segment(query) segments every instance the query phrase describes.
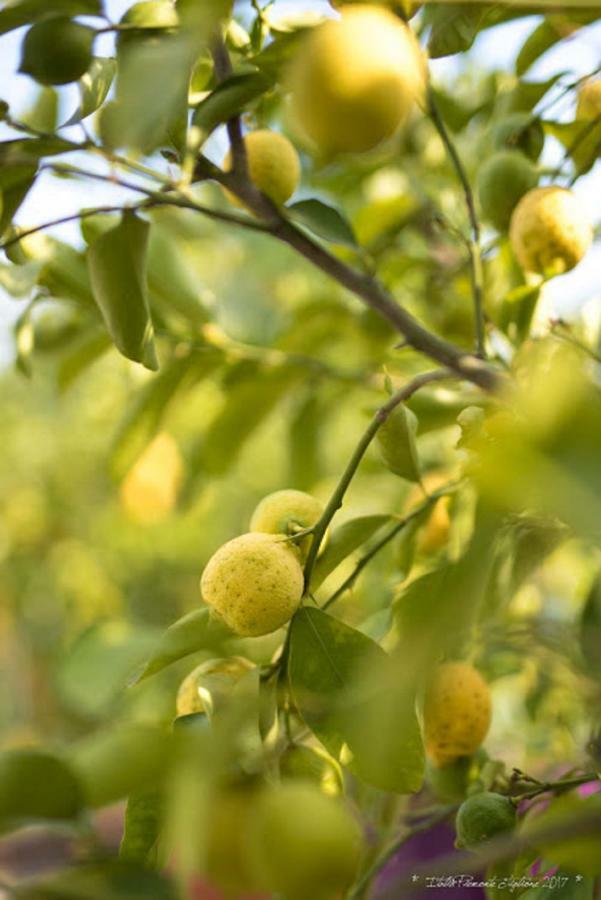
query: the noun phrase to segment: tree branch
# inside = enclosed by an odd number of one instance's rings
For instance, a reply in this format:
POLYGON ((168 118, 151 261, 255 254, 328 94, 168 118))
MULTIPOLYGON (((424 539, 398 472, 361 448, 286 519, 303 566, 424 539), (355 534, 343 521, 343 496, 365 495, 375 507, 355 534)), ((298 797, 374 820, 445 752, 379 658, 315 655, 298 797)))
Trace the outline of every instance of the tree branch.
POLYGON ((309 592, 312 572, 318 551, 328 527, 334 516, 343 503, 344 497, 362 459, 378 430, 395 408, 408 399, 422 387, 434 381, 446 380, 454 375, 451 371, 440 369, 419 374, 392 396, 383 406, 378 409, 358 443, 321 517, 313 529, 313 537, 305 565, 305 592, 309 592))
POLYGON ((483 302, 483 275, 480 242, 480 225, 476 209, 474 197, 467 173, 457 150, 449 134, 435 99, 434 93, 430 85, 428 96, 428 105, 431 118, 445 146, 463 189, 470 224, 471 234, 468 244, 475 320, 476 342, 476 352, 479 357, 485 358, 485 328, 483 302))

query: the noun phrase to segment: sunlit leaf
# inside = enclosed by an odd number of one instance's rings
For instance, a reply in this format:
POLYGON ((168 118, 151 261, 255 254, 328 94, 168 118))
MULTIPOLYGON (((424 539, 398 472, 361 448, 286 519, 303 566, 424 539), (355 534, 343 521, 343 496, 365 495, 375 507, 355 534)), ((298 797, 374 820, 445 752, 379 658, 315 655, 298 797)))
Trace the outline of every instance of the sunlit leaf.
POLYGON ((137 678, 136 683, 160 671, 171 663, 202 650, 217 650, 222 647, 225 641, 232 637, 231 632, 223 625, 212 617, 208 608, 203 607, 188 614, 169 627, 158 642, 147 663, 137 678))
POLYGON ((216 127, 248 107, 248 105, 259 98, 270 86, 270 80, 257 71, 232 76, 225 80, 197 106, 192 119, 192 125, 197 131, 195 141, 200 147, 216 127))
POLYGON ((95 57, 92 62, 91 66, 78 83, 80 94, 80 103, 77 109, 64 125, 75 125, 96 111, 104 102, 110 90, 116 71, 116 62, 113 58, 95 57))
POLYGON ((291 628, 288 670, 291 689, 296 704, 306 723, 335 757, 350 753, 352 757, 351 768, 366 782, 382 789, 402 793, 418 790, 423 777, 424 761, 423 748, 414 709, 414 695, 403 686, 400 692, 395 691, 392 684, 390 661, 382 649, 366 636, 319 610, 305 607, 295 615, 291 628), (374 740, 374 719, 378 720, 378 741, 374 740))
POLYGON ((291 218, 303 225, 320 237, 330 242, 357 249, 358 244, 351 225, 338 210, 316 199, 310 199, 297 202, 287 207, 287 211, 291 218))
MULTIPOLYGON (((0 13, 0 35, 27 24, 32 23, 48 15, 48 0, 17 0, 17 2, 4 6, 0 13)), ((52 0, 52 14, 57 15, 73 16, 84 15, 101 15, 103 7, 102 0, 52 0)))

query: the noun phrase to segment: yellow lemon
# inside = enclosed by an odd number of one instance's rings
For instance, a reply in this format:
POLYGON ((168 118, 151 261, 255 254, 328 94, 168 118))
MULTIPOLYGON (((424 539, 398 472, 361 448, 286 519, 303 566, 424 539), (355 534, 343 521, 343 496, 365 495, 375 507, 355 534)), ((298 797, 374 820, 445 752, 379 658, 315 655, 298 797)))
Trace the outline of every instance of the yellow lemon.
POLYGON ((491 701, 488 685, 478 671, 468 663, 454 661, 442 664, 435 671, 426 688, 423 713, 425 746, 429 755, 438 766, 449 764, 459 757, 472 754, 482 743, 489 729, 491 717, 491 701))
POLYGON ((129 471, 121 484, 120 497, 123 508, 132 520, 141 524, 153 524, 162 520, 172 511, 177 500, 177 495, 183 472, 182 460, 177 444, 168 433, 160 433, 149 445, 129 471))
POLYGON ((578 91, 577 110, 576 114, 578 119, 587 120, 594 120, 601 116, 601 79, 592 79, 584 82, 578 91))
POLYGON ((257 636, 267 634, 283 626, 296 611, 303 593, 303 572, 298 557, 282 536, 259 533, 248 533, 229 541, 218 550, 208 562, 201 579, 201 593, 205 602, 212 606, 230 628, 240 636, 257 636))
MULTIPOLYGON (((438 552, 448 543, 451 521, 449 512, 450 496, 442 496, 434 503, 426 522, 420 529, 417 539, 417 552, 429 555, 438 552)), ((428 493, 432 493, 440 488, 450 480, 448 473, 436 472, 430 472, 425 475, 422 482, 424 487, 428 493)), ((416 485, 411 490, 407 499, 407 510, 410 511, 424 501, 424 494, 421 488, 416 485)))
POLYGON ((176 700, 177 717, 200 713, 213 713, 216 707, 226 700, 235 685, 243 676, 254 668, 253 664, 244 658, 237 656, 227 658, 215 659, 204 662, 191 671, 182 682, 179 688, 176 700))
POLYGON ((302 128, 323 154, 328 155, 344 152, 362 152, 370 150, 392 135, 407 117, 425 90, 425 65, 421 51, 410 29, 389 10, 379 6, 351 5, 343 10, 341 19, 328 21, 316 27, 306 38, 290 68, 289 77, 293 110, 302 128))
MULTIPOLYGON (((301 170, 299 157, 292 143, 285 137, 279 133, 267 130, 260 130, 249 133, 244 137, 249 175, 255 186, 279 206, 283 205, 292 195, 298 186, 301 170)), ((231 150, 227 155, 224 164, 225 171, 231 170, 232 161, 231 150)), ((230 199, 237 202, 228 191, 227 195, 230 199)))
MULTIPOLYGON (((285 535, 292 535, 301 530, 314 526, 323 515, 323 508, 320 502, 313 496, 305 492, 291 489, 287 489, 274 492, 268 495, 260 501, 253 513, 250 524, 251 531, 285 535)), ((290 547, 297 547, 301 552, 302 558, 306 558, 311 542, 310 535, 298 542, 291 543, 290 547)))
POLYGON ((510 229, 510 241, 520 264, 526 271, 548 275, 561 274, 574 268, 586 254, 593 240, 593 230, 585 212, 574 194, 568 189, 552 186, 534 188, 524 195, 516 207, 511 218, 510 229))

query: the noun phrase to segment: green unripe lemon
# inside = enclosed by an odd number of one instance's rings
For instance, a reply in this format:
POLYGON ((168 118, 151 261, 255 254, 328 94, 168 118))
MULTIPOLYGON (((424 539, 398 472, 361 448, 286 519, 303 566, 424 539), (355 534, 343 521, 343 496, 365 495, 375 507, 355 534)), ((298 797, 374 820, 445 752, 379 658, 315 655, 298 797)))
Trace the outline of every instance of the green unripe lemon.
POLYGON ((65 17, 55 17, 40 21, 30 28, 23 41, 20 71, 29 75, 42 85, 61 85, 77 81, 86 73, 92 63, 92 51, 95 34, 93 29, 65 17))
POLYGON ((542 153, 545 137, 543 127, 538 119, 533 120, 530 114, 525 112, 516 112, 507 116, 494 125, 491 132, 493 146, 498 150, 518 150, 535 163, 542 153))
MULTIPOLYGON (((291 535, 301 530, 312 527, 316 524, 323 514, 323 507, 317 499, 306 492, 290 489, 286 489, 269 494, 260 501, 252 515, 250 525, 251 531, 278 534, 291 535)), ((300 549, 302 558, 306 558, 310 546, 311 536, 307 536, 300 541, 290 545, 300 549)))
POLYGON ((578 199, 570 190, 554 186, 532 189, 520 200, 513 213, 510 225, 510 241, 519 263, 526 271, 549 275, 562 274, 574 268, 586 254, 593 240, 593 229, 578 199))
POLYGON ((262 889, 278 893, 286 900, 330 900, 341 895, 355 878, 362 846, 361 830, 349 810, 340 799, 326 796, 316 787, 306 783, 290 781, 277 788, 265 790, 261 795, 254 811, 252 833, 249 837, 258 882, 262 889))
POLYGON ((326 753, 321 750, 300 745, 294 745, 287 748, 282 754, 279 760, 280 775, 282 779, 291 779, 304 780, 316 785, 326 794, 337 795, 342 792, 342 775, 340 767, 336 761, 326 753))
MULTIPOLYGON (((279 206, 283 205, 292 195, 298 186, 301 170, 299 157, 293 145, 284 135, 268 130, 257 130, 248 134, 244 137, 249 175, 255 186, 279 206)), ((224 162, 224 170, 231 170, 232 155, 229 151, 224 162)), ((228 193, 227 196, 234 202, 238 202, 228 193)))
POLYGON ((242 657, 235 656, 227 658, 210 660, 201 664, 191 671, 182 682, 178 691, 176 702, 177 716, 184 716, 198 713, 212 713, 224 703, 237 682, 246 674, 253 669, 254 665, 242 657))
POLYGON ((494 792, 483 792, 472 795, 463 802, 458 811, 455 824, 457 837, 457 845, 473 850, 477 850, 486 842, 499 835, 514 830, 516 823, 516 810, 514 805, 508 797, 494 792))
POLYGON ((301 600, 303 589, 303 574, 298 555, 281 536, 258 533, 248 533, 230 541, 217 550, 206 566, 201 579, 201 591, 204 601, 212 606, 230 628, 236 633, 243 636, 257 636, 267 634, 283 626, 295 612, 301 600))
POLYGON ((380 6, 352 5, 343 9, 341 19, 328 21, 318 26, 307 35, 290 68, 288 80, 292 96, 293 111, 302 128, 323 155, 371 150, 394 133, 423 95, 425 83, 425 63, 420 49, 410 30, 389 10, 380 6))
POLYGON ((426 688, 423 707, 424 739, 428 754, 438 767, 450 764, 459 757, 468 756, 475 752, 482 743, 489 729, 491 717, 491 701, 488 685, 478 671, 467 662, 452 661, 444 663, 435 670, 426 688))
POLYGON ((495 154, 487 160, 481 168, 478 177, 478 193, 481 207, 485 218, 492 223, 497 230, 504 231, 508 228, 513 211, 521 198, 537 185, 539 176, 536 167, 522 154, 516 151, 506 150, 495 154))

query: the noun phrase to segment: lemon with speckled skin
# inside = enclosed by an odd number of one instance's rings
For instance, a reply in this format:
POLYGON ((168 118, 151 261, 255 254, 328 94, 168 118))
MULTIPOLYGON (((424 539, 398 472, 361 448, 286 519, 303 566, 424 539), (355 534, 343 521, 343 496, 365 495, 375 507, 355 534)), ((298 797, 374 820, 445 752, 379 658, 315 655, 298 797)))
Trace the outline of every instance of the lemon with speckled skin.
POLYGON ((271 633, 285 624, 296 611, 303 593, 303 573, 298 555, 291 549, 283 536, 258 533, 247 533, 228 542, 219 549, 208 562, 201 579, 201 594, 206 603, 210 605, 234 632, 243 636, 257 636, 271 633))
MULTIPOLYGON (((293 145, 284 135, 268 130, 258 130, 249 133, 244 137, 249 175, 254 185, 278 206, 283 205, 292 195, 298 186, 301 170, 299 157, 293 145)), ((230 171, 232 164, 232 155, 230 150, 224 160, 224 171, 230 171)), ((239 202, 227 191, 228 198, 237 204, 239 202)))
POLYGON ((224 700, 238 681, 246 674, 253 669, 254 665, 243 657, 235 656, 226 658, 215 659, 204 662, 191 671, 182 682, 179 688, 176 700, 177 717, 200 713, 212 713, 216 707, 224 700))
POLYGON ((473 754, 482 743, 489 729, 491 717, 491 700, 488 685, 479 672, 469 663, 457 661, 442 663, 434 672, 426 688, 423 707, 424 739, 428 755, 439 766, 450 764, 459 757, 473 754))
POLYGON ((512 215, 509 232, 511 244, 520 264, 526 271, 547 275, 562 274, 574 268, 582 259, 590 247, 593 239, 593 229, 579 201, 570 190, 554 186, 546 186, 529 191, 519 202, 512 215))
POLYGON ((425 66, 423 55, 410 29, 389 10, 380 6, 352 5, 343 9, 340 20, 330 20, 318 26, 307 35, 289 69, 288 82, 291 90, 293 111, 302 129, 325 157, 348 152, 366 152, 392 136, 424 94, 425 66))
MULTIPOLYGON (((252 514, 250 525, 251 531, 278 534, 292 535, 301 530, 312 527, 316 524, 323 514, 323 506, 316 498, 305 492, 292 489, 286 489, 271 493, 261 500, 252 514)), ((290 545, 298 548, 302 558, 306 558, 312 537, 308 536, 290 545)))
POLYGON ((578 119, 585 120, 594 120, 601 116, 601 79, 592 79, 584 82, 581 86, 578 92, 577 108, 576 115, 578 119))

